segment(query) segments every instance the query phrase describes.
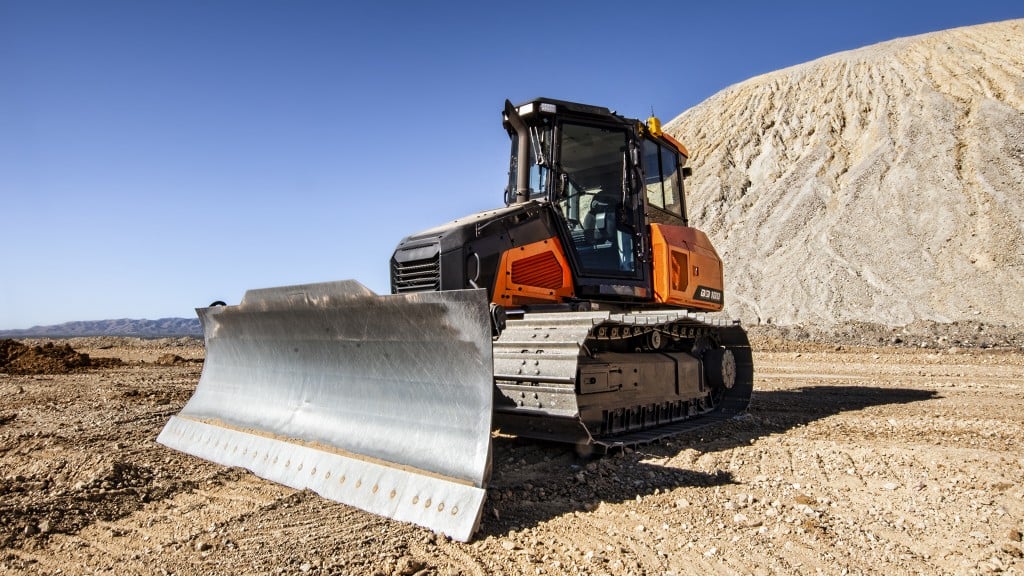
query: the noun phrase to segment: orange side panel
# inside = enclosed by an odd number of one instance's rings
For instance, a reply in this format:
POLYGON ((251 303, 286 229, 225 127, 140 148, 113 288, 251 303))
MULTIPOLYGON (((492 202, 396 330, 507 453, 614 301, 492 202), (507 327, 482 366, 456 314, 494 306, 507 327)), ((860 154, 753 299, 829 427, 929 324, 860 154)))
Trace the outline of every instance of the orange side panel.
POLYGON ((659 303, 691 309, 713 311, 722 310, 724 303, 724 281, 721 260, 706 235, 696 228, 656 224, 651 224, 655 299, 659 303))
POLYGON ((494 303, 506 307, 544 303, 556 303, 572 297, 574 293, 571 272, 564 252, 557 238, 550 238, 542 241, 510 249, 503 254, 499 266, 493 298, 494 303))
POLYGON ((562 269, 558 260, 553 251, 547 250, 534 255, 511 261, 511 284, 518 285, 546 288, 550 290, 558 290, 562 285, 562 269))

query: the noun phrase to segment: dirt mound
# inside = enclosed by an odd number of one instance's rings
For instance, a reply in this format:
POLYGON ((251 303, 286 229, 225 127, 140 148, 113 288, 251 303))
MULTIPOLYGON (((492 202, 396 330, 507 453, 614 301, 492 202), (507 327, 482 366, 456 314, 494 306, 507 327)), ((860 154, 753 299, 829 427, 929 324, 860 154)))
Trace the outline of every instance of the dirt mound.
POLYGON ((1024 41, 1024 20, 1014 20, 905 38, 838 54, 754 78, 726 89, 668 123, 665 129, 692 149, 693 176, 688 189, 692 222, 709 234, 726 263, 727 311, 749 323, 837 325, 849 321, 903 325, 919 320, 1024 325, 1024 188, 1024 41))
POLYGON ((109 367, 119 365, 121 360, 113 358, 92 358, 87 354, 77 352, 69 344, 56 344, 49 342, 36 346, 28 346, 17 341, 3 338, 0 342, 0 371, 12 374, 61 374, 96 367, 109 367))

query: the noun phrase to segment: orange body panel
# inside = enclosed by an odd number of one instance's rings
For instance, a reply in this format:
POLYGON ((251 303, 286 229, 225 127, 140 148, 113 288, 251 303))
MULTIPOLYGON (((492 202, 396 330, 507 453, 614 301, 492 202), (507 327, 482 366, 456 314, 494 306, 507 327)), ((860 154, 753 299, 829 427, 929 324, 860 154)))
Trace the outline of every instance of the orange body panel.
POLYGON ((686 147, 681 143, 670 135, 666 133, 662 133, 661 136, 664 140, 668 141, 671 144, 685 157, 689 157, 689 153, 686 147))
POLYGON ((504 307, 511 307, 530 304, 555 303, 571 298, 574 294, 571 270, 560 243, 555 237, 511 249, 502 254, 496 279, 493 302, 504 307))
POLYGON ((724 303, 724 281, 721 260, 705 233, 690 227, 650 224, 653 255, 653 267, 655 302, 692 309, 714 311, 722 310, 724 303))

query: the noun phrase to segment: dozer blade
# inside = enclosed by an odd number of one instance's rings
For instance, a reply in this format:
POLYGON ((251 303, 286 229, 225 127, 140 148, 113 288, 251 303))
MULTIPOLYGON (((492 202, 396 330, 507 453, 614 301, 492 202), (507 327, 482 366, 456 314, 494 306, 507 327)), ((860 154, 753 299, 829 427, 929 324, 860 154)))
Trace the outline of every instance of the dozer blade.
POLYGON ((493 391, 491 337, 486 290, 430 292, 380 297, 354 280, 248 291, 239 305, 196 309, 205 332, 206 360, 195 393, 178 415, 171 418, 157 439, 161 444, 223 465, 244 467, 260 476, 297 489, 310 489, 326 497, 383 516, 415 523, 466 542, 478 526, 489 471, 493 391))

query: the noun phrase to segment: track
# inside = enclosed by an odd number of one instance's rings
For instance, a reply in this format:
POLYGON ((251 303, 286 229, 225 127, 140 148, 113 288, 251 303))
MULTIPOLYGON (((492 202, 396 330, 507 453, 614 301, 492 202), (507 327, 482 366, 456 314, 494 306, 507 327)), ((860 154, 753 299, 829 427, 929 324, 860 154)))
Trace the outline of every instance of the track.
POLYGON ((606 448, 639 445, 732 418, 744 410, 749 402, 753 381, 753 363, 746 333, 738 324, 703 314, 681 311, 662 311, 615 314, 608 312, 550 313, 529 314, 510 322, 494 346, 495 379, 499 392, 495 405, 498 428, 517 435, 606 448), (736 360, 736 383, 730 390, 704 387, 704 371, 690 356, 668 351, 691 351, 704 342, 729 348, 736 360), (649 378, 635 377, 632 388, 624 378, 615 386, 616 373, 648 370, 649 378), (689 380, 680 382, 679 361, 694 363, 689 380), (670 371, 651 369, 652 361, 671 366, 670 371), (676 377, 674 388, 667 382, 676 377))

